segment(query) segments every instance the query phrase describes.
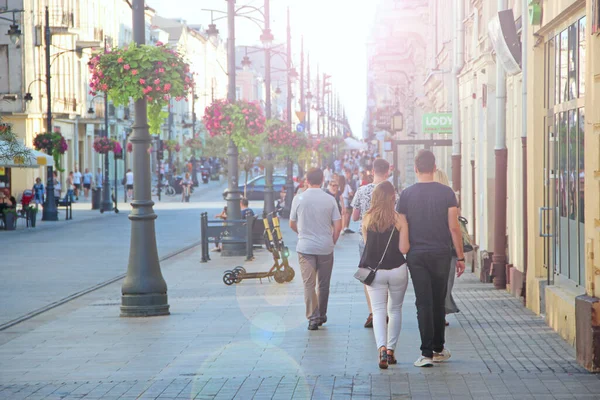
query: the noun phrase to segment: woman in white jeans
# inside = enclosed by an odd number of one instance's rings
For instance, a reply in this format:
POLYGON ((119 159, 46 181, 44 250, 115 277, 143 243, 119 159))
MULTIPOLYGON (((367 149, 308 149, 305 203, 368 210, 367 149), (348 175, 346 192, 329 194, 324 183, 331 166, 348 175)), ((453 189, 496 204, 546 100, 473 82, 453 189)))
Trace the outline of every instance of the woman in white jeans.
POLYGON ((404 255, 409 251, 408 226, 405 217, 395 212, 395 193, 393 185, 389 181, 385 181, 376 186, 372 194, 371 207, 363 219, 363 236, 366 240, 365 247, 359 266, 365 268, 377 269, 374 281, 367 287, 373 310, 373 328, 379 356, 379 368, 386 369, 391 364, 397 364, 394 353, 401 329, 402 319, 402 306, 408 283, 408 271, 404 255), (385 323, 389 315, 389 324, 385 323), (388 305, 388 296, 390 300, 388 305))

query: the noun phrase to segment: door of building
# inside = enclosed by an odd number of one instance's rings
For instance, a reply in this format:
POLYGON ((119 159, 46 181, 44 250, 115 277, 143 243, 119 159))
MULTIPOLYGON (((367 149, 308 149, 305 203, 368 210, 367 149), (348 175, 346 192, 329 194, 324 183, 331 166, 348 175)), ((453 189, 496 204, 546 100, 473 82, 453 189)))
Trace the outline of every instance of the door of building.
POLYGON ((552 284, 556 279, 565 280, 582 288, 585 279, 584 234, 584 196, 585 174, 584 168, 585 122, 584 96, 585 92, 585 40, 586 18, 582 17, 546 42, 546 96, 547 114, 545 120, 544 159, 544 204, 540 211, 540 233, 544 238, 544 263, 548 271, 548 283, 552 284))

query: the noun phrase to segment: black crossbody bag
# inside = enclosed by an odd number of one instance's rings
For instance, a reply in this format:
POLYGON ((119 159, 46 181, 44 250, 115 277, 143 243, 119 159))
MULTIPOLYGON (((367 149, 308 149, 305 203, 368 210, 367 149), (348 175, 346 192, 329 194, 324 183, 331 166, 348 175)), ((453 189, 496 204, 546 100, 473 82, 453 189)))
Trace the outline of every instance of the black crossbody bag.
POLYGON ((388 240, 386 247, 382 256, 380 260, 375 268, 368 267, 359 267, 357 271, 355 272, 354 277, 362 283, 366 285, 371 285, 375 277, 377 270, 383 261, 389 247, 394 232, 396 228, 394 226, 388 240))

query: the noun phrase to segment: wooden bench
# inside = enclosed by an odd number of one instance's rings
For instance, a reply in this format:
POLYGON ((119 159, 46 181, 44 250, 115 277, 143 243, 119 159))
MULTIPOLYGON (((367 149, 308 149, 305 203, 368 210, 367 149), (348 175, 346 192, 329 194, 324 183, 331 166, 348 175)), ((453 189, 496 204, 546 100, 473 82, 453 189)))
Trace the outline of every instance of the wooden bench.
POLYGON ((245 220, 208 220, 207 213, 201 213, 201 227, 202 257, 201 262, 207 262, 210 260, 209 251, 209 243, 234 244, 245 244, 246 248, 246 260, 253 260, 253 249, 255 244, 260 245, 264 242, 264 224, 255 216, 250 216, 245 220), (250 236, 250 241, 247 240, 250 236))

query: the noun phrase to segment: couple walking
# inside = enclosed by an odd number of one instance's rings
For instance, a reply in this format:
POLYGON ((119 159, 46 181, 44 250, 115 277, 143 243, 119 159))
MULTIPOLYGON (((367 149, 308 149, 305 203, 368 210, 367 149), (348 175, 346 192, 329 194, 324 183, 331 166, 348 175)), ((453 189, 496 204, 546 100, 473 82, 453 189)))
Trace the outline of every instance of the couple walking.
MULTIPOLYGON (((395 190, 390 182, 384 181, 373 187, 370 207, 364 215, 362 230, 365 245, 358 267, 376 269, 374 281, 367 286, 368 297, 372 303, 374 332, 379 358, 379 367, 384 369, 397 362, 394 353, 401 329, 402 319, 402 306, 410 272, 416 297, 417 317, 421 339, 421 355, 413 365, 420 367, 427 367, 450 358, 450 353, 445 347, 445 304, 453 247, 456 254, 456 273, 459 277, 465 270, 456 196, 450 188, 434 181, 435 157, 430 151, 421 150, 415 158, 415 169, 418 179, 418 183, 404 190, 396 204, 395 190), (389 323, 386 327, 386 320, 389 315, 389 323)), ((320 204, 307 197, 298 196, 293 202, 290 226, 299 233, 298 252, 305 289, 305 297, 310 331, 327 321, 327 304, 333 259, 333 248, 341 230, 339 212, 335 203, 327 204, 327 197, 319 196, 320 204), (327 243, 329 247, 319 249, 320 253, 304 253, 314 249, 303 246, 306 242, 327 243), (318 280, 318 295, 314 289, 318 280), (327 233, 331 238, 324 240, 327 233)))

